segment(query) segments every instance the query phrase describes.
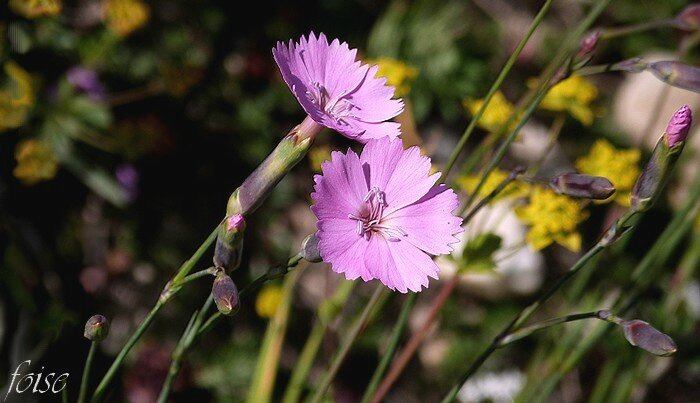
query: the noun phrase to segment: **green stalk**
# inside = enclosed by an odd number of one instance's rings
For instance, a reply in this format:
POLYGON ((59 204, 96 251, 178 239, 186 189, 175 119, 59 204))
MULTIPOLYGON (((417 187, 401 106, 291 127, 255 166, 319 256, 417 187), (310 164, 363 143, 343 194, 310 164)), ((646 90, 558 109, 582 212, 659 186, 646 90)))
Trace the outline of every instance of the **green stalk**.
POLYGON ((185 278, 194 267, 214 241, 218 232, 218 226, 207 238, 194 253, 191 258, 184 262, 173 279, 166 286, 159 299, 146 317, 127 341, 102 379, 94 393, 91 400, 93 402, 100 402, 104 394, 123 363, 125 358, 150 325, 157 314, 167 301, 180 290, 181 286, 180 281, 185 278))
POLYGON ((267 328, 251 385, 246 401, 253 403, 262 403, 271 401, 273 389, 279 363, 279 359, 289 319, 293 297, 293 293, 298 277, 298 272, 294 272, 291 276, 286 278, 283 288, 281 301, 274 316, 270 321, 267 328))
POLYGON ((533 20, 528 30, 506 62, 484 99, 483 103, 475 115, 474 115, 451 155, 441 176, 439 182, 444 182, 456 161, 466 145, 478 122, 486 110, 493 96, 498 90, 516 62, 520 54, 533 34, 544 18, 554 0, 547 0, 540 9, 538 13, 533 20))
POLYGON ((334 358, 329 369, 326 373, 310 402, 313 403, 320 403, 347 355, 355 341, 366 324, 371 312, 383 293, 386 289, 382 284, 378 284, 375 290, 360 316, 354 323, 337 354, 334 358))
POLYGON ((79 392, 78 403, 84 403, 86 400, 87 391, 89 380, 90 373, 94 359, 95 354, 97 349, 98 342, 92 340, 90 347, 84 368, 79 392))
POLYGON ((332 296, 321 304, 317 312, 317 319, 310 333, 294 368, 288 385, 283 398, 283 403, 295 403, 299 401, 303 388, 316 356, 320 348, 329 325, 337 318, 356 284, 354 281, 343 281, 332 296))
POLYGON ((392 359, 400 341, 402 333, 405 329, 410 313, 417 299, 414 296, 418 295, 414 293, 409 295, 406 302, 402 307, 397 323, 393 330, 386 350, 369 383, 362 399, 362 403, 369 403, 377 390, 380 382, 384 376, 392 359))

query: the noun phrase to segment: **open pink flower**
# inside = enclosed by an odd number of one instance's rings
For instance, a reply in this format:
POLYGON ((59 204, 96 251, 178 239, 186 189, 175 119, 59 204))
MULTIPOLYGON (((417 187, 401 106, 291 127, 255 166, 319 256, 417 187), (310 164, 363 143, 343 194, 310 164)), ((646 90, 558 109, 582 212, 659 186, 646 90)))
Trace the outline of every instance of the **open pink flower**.
POLYGON ((283 78, 309 117, 318 124, 337 131, 347 137, 364 143, 369 139, 387 136, 394 138, 400 135, 400 124, 393 122, 385 122, 403 111, 403 101, 392 99, 395 88, 385 85, 387 78, 375 78, 378 66, 361 65, 356 59, 357 49, 350 49, 346 42, 341 43, 335 38, 330 44, 322 32, 317 39, 313 31, 307 40, 303 35, 297 44, 290 40, 287 45, 279 41, 272 51, 283 78))
POLYGON ((462 232, 461 218, 452 214, 459 204, 456 194, 444 185, 436 185, 439 174, 430 175, 431 159, 421 156, 418 146, 404 150, 400 140, 391 140, 385 138, 368 141, 360 156, 348 148, 347 153, 333 152, 331 160, 323 163, 321 175, 316 175, 312 209, 319 220, 317 224, 320 254, 325 262, 331 263, 333 270, 351 279, 361 278, 366 281, 377 279, 391 289, 405 292, 409 290, 417 292, 428 285, 428 276, 437 279, 438 268, 429 255, 449 254, 453 249, 448 245, 460 241, 453 235, 462 232))

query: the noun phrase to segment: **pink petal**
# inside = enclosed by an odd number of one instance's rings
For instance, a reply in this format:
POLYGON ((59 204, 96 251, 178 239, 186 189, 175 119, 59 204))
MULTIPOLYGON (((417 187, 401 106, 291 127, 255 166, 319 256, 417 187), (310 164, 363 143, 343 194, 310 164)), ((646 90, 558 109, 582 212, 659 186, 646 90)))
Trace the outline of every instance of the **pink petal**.
POLYGON ((338 273, 344 273, 347 279, 352 280, 361 277, 364 281, 368 281, 374 278, 371 273, 366 267, 364 263, 367 249, 367 241, 355 232, 356 226, 354 221, 347 219, 324 219, 317 222, 319 242, 319 250, 323 261, 331 263, 332 270, 338 273))
POLYGON ((348 148, 346 155, 335 150, 331 155, 331 160, 322 163, 322 176, 315 176, 316 184, 311 197, 316 203, 310 208, 319 219, 332 218, 338 218, 347 219, 349 214, 354 214, 362 204, 364 198, 368 191, 367 184, 361 163, 357 154, 348 148))
POLYGON ((394 225, 402 229, 408 235, 401 239, 432 255, 449 254, 453 250, 449 245, 460 241, 454 235, 463 231, 461 218, 452 214, 459 206, 458 196, 450 189, 444 185, 434 186, 424 197, 412 204, 395 211, 385 218, 387 225, 394 225))
POLYGON ((353 113, 359 120, 369 123, 375 123, 384 121, 392 118, 402 112, 404 106, 403 101, 392 99, 395 90, 394 87, 386 86, 386 77, 374 78, 379 67, 375 65, 369 68, 364 79, 357 89, 348 98, 358 109, 353 113))
POLYGON ((400 241, 398 242, 390 242, 389 248, 394 265, 394 271, 386 283, 384 279, 380 278, 381 281, 391 288, 397 284, 395 282, 400 281, 402 288, 396 287, 397 291, 406 292, 406 289, 416 292, 420 292, 423 287, 428 288, 428 277, 436 279, 439 269, 429 255, 407 242, 400 241))

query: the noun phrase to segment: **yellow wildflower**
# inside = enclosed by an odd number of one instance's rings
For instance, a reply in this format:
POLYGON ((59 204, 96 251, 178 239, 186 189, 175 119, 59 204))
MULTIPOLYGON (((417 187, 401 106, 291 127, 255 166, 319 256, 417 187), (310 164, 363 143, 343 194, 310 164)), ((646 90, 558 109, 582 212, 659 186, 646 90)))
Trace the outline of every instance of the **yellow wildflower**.
POLYGON ((62 9, 62 5, 61 0, 9 0, 9 6, 14 12, 27 18, 35 18, 43 16, 54 16, 60 13, 62 9))
POLYGON ((15 157, 17 161, 17 165, 13 171, 13 175, 28 185, 36 184, 41 181, 51 179, 57 174, 58 163, 51 147, 43 141, 34 139, 21 141, 15 149, 15 157))
POLYGON ((30 74, 11 61, 4 64, 4 69, 8 78, 7 83, 0 91, 0 132, 21 126, 25 121, 31 108, 34 104, 34 95, 32 89, 30 74))
POLYGON ((311 148, 308 153, 309 163, 314 172, 320 172, 322 163, 327 160, 330 160, 331 156, 332 148, 326 145, 322 145, 311 148))
POLYGON ((614 201, 619 204, 626 207, 630 206, 630 194, 633 186, 641 172, 638 165, 641 155, 640 150, 636 149, 629 149, 625 150, 616 148, 606 140, 602 139, 595 142, 588 154, 578 159, 575 164, 576 168, 582 173, 590 175, 601 176, 608 178, 612 183, 616 189, 616 193, 604 202, 614 201))
MULTIPOLYGON (((550 89, 541 102, 540 107, 547 110, 556 111, 565 111, 569 113, 577 120, 586 126, 590 126, 593 122, 595 115, 594 111, 590 104, 598 97, 598 90, 592 83, 581 76, 574 75, 560 82, 550 89)), ((528 84, 532 87, 536 84, 536 80, 532 79, 528 84)))
POLYGON ((410 66, 399 60, 388 58, 381 58, 377 59, 365 60, 368 65, 378 65, 379 68, 376 74, 377 77, 386 77, 388 85, 395 87, 395 97, 402 97, 408 95, 412 83, 418 74, 418 69, 410 66))
POLYGON ((269 318, 273 317, 282 299, 282 287, 275 285, 266 285, 258 294, 255 304, 256 313, 261 317, 265 318, 269 318))
MULTIPOLYGON (((476 197, 483 198, 487 196, 499 186, 510 174, 502 169, 494 169, 489 175, 478 193, 476 197)), ((493 201, 502 200, 508 198, 514 198, 525 197, 528 193, 528 185, 525 183, 514 181, 509 184, 495 197, 493 201)), ((477 174, 461 176, 457 181, 458 186, 465 192, 470 194, 473 193, 481 179, 482 173, 477 174)))
POLYGON ((150 9, 147 4, 139 0, 106 0, 105 11, 105 19, 108 27, 117 34, 121 36, 126 36, 145 25, 149 18, 150 14, 150 9))
MULTIPOLYGON (((486 109, 476 125, 491 132, 496 132, 500 131, 505 123, 510 119, 514 112, 515 108, 505 97, 502 92, 498 91, 493 96, 486 109)), ((472 100, 467 99, 463 101, 463 106, 473 116, 477 113, 484 103, 484 99, 472 100)), ((514 120, 513 125, 516 123, 514 120)))
POLYGON ((577 252, 581 249, 582 240, 576 226, 588 217, 587 212, 583 211, 581 203, 566 196, 560 195, 549 189, 541 186, 535 186, 531 194, 528 204, 515 209, 516 214, 520 220, 531 226, 526 239, 533 249, 540 250, 555 242, 572 251, 577 252))

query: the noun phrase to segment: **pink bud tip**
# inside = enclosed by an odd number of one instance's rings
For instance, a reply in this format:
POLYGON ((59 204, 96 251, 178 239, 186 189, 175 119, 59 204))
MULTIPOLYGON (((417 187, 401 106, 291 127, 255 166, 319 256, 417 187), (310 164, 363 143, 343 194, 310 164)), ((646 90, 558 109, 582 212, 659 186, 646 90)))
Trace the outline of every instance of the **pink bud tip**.
POLYGON ((245 220, 242 214, 234 214, 226 219, 227 227, 227 232, 236 231, 242 231, 245 227, 245 220))
POLYGON ((665 132, 667 137, 667 146, 672 147, 682 142, 687 138, 692 121, 692 111, 688 105, 683 105, 673 116, 669 122, 665 132))

